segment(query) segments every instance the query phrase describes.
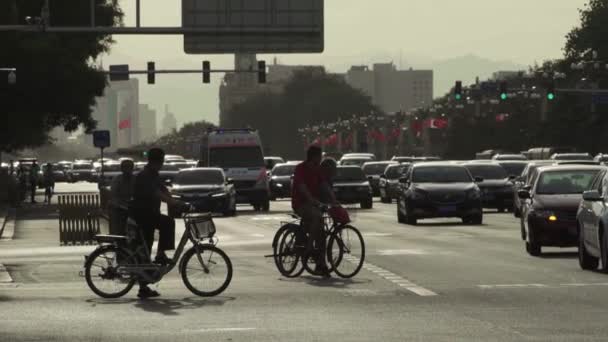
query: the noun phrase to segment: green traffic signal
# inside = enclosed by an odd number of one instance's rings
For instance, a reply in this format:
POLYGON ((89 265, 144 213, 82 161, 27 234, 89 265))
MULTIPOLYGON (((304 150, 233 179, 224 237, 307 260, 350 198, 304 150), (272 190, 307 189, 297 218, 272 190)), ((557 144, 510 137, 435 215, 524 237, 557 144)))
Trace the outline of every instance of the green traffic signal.
POLYGON ((506 93, 501 93, 500 97, 502 101, 503 100, 507 100, 508 96, 506 93))
POLYGON ((551 101, 555 99, 555 94, 553 93, 548 93, 547 95, 547 99, 551 101))
POLYGON ((460 94, 455 94, 455 99, 459 101, 460 100, 462 99, 462 95, 460 94))

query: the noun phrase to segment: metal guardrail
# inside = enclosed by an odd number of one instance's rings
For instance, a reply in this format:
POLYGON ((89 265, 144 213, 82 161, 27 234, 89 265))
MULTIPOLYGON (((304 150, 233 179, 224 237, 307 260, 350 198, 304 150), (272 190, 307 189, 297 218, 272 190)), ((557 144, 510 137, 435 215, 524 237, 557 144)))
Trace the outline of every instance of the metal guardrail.
POLYGON ((100 220, 101 216, 100 197, 98 193, 80 193, 76 194, 63 194, 58 196, 59 220, 59 233, 60 245, 92 245, 96 243, 94 237, 100 233, 100 220))

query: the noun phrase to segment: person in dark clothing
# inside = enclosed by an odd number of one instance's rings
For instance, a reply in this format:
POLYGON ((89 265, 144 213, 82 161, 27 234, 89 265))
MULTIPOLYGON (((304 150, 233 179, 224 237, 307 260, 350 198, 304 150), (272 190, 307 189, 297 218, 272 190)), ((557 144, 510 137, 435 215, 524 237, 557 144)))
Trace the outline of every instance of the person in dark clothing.
POLYGON ((31 167, 29 175, 30 191, 31 202, 32 204, 37 203, 35 200, 35 196, 38 185, 38 180, 40 168, 36 161, 34 161, 31 167))
MULTIPOLYGON (((175 223, 173 219, 165 215, 161 214, 160 206, 162 201, 171 206, 184 206, 183 202, 173 199, 165 186, 159 176, 159 170, 163 167, 165 154, 162 149, 154 148, 148 151, 148 163, 140 173, 135 177, 133 193, 133 200, 131 208, 133 217, 142 233, 148 250, 151 255, 155 229, 159 229, 159 240, 155 263, 166 264, 173 262, 166 256, 165 251, 174 249, 175 239, 175 223)), ((146 298, 159 296, 159 293, 149 288, 145 282, 140 282, 140 289, 138 295, 141 298, 146 298)))

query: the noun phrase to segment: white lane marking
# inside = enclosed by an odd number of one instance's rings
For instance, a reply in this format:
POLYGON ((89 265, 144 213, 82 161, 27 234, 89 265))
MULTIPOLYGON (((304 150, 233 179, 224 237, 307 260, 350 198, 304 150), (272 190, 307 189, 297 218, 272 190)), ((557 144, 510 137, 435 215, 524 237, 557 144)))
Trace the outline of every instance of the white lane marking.
POLYGON ((254 237, 258 237, 260 238, 265 236, 262 234, 257 233, 257 235, 255 232, 254 234, 250 234, 250 236, 254 237))
POLYGON ((599 286, 601 287, 608 286, 608 283, 572 283, 550 284, 531 283, 529 284, 491 284, 477 285, 478 288, 483 289, 527 289, 538 288, 536 289, 545 288, 556 288, 579 287, 584 287, 599 286))
MULTIPOLYGON (((365 263, 363 267, 367 270, 372 272, 393 283, 411 292, 420 296, 436 296, 436 293, 428 289, 422 287, 412 282, 411 281, 391 272, 369 263, 365 263)), ((359 260, 353 257, 352 260, 359 260)))
POLYGON ((368 233, 363 233, 364 237, 384 237, 393 236, 393 234, 392 233, 388 233, 372 232, 366 232, 368 233))
POLYGON ((253 221, 261 221, 284 220, 288 219, 288 216, 282 215, 265 215, 263 216, 255 216, 250 219, 253 221))
POLYGON ((194 330, 189 331, 198 332, 208 333, 213 332, 229 332, 248 331, 255 330, 258 328, 248 327, 227 327, 225 328, 206 328, 194 330))
POLYGON ((378 250, 378 254, 381 255, 385 256, 394 255, 425 255, 430 253, 428 252, 423 250, 417 249, 388 249, 386 250, 378 250))
POLYGON ((0 283, 12 283, 13 281, 13 280, 5 266, 2 264, 0 264, 0 283))

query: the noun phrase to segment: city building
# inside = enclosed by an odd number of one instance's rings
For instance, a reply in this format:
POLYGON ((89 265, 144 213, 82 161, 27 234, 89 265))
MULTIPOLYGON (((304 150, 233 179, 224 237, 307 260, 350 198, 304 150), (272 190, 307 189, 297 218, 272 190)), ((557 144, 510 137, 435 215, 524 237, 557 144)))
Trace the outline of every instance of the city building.
MULTIPOLYGON (((258 84, 257 73, 227 73, 224 78, 219 90, 220 110, 220 126, 225 126, 230 122, 229 113, 234 106, 245 101, 249 97, 261 92, 267 92, 278 93, 282 92, 287 82, 297 70, 309 70, 322 72, 326 69, 322 66, 292 65, 286 65, 278 64, 276 57, 274 62, 268 66, 267 75, 265 84, 258 84)), ((255 54, 237 54, 235 57, 235 64, 234 68, 238 70, 245 70, 257 68, 257 59, 255 54)))
POLYGON ((96 99, 96 106, 94 107, 92 116, 98 122, 97 129, 110 131, 112 149, 128 147, 137 144, 141 141, 140 134, 139 107, 139 83, 137 79, 131 79, 127 81, 110 81, 104 91, 104 95, 96 99))
POLYGON ((368 66, 352 66, 347 72, 345 76, 345 81, 353 87, 361 90, 372 98, 374 104, 378 106, 384 111, 388 113, 393 113, 399 111, 408 111, 412 109, 427 106, 431 104, 433 99, 433 70, 398 70, 393 63, 376 63, 371 70, 368 66))
POLYGON ((499 81, 506 80, 519 77, 524 71, 497 71, 492 74, 492 79, 495 80, 499 81))
POLYGON ((156 110, 152 109, 148 104, 139 104, 140 133, 140 137, 141 141, 148 142, 154 141, 158 137, 157 124, 157 115, 156 110))
POLYGON ((174 114, 170 112, 169 111, 169 106, 165 104, 165 114, 162 120, 161 125, 160 136, 163 136, 171 133, 177 130, 177 121, 174 114))

